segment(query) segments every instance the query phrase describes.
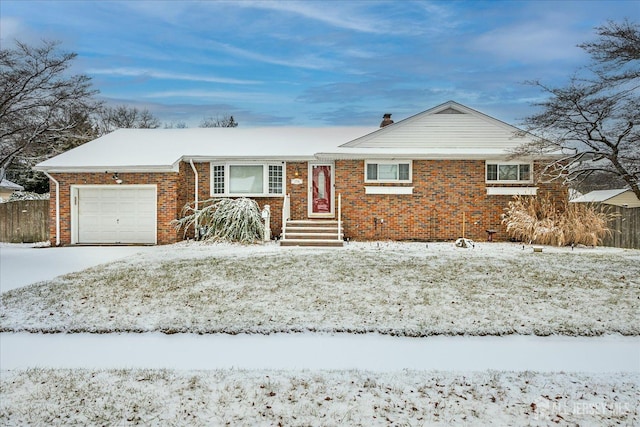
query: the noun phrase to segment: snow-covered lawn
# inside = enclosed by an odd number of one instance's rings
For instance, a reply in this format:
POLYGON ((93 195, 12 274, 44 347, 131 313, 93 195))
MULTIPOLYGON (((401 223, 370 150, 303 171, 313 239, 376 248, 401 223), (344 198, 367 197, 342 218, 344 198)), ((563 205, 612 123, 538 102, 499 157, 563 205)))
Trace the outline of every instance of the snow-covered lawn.
POLYGON ((611 375, 489 371, 464 373, 409 371, 378 373, 363 371, 254 371, 232 370, 195 371, 145 370, 32 370, 5 372, 0 383, 0 423, 4 425, 151 425, 156 426, 187 425, 351 425, 516 425, 637 425, 640 421, 640 374, 611 375))
POLYGON ((559 334, 584 336, 617 333, 637 336, 640 331, 640 251, 603 248, 545 248, 542 253, 534 253, 530 247, 514 244, 477 244, 475 249, 459 249, 448 243, 413 244, 403 243, 352 243, 344 249, 317 249, 283 248, 270 244, 262 246, 187 244, 183 243, 131 256, 126 259, 63 276, 54 280, 8 291, 0 295, 0 331, 84 332, 122 332, 266 333, 303 331, 364 333, 371 332, 410 336, 451 335, 559 334))
POLYGON ((477 244, 475 249, 456 249, 452 244, 354 243, 337 250, 184 243, 165 247, 143 248, 106 248, 109 259, 128 258, 25 287, 5 290, 104 261, 99 248, 68 248, 34 249, 47 263, 25 262, 19 247, 0 246, 0 329, 5 331, 90 332, 133 331, 259 333, 302 331, 376 332, 408 336, 441 335, 427 338, 405 338, 365 334, 369 348, 349 334, 207 335, 132 334, 70 335, 1 334, 0 362, 20 368, 0 371, 0 425, 434 425, 640 425, 640 373, 637 337, 640 326, 640 251, 604 248, 544 248, 542 254, 515 244, 477 244), (481 337, 486 334, 592 335, 618 333, 635 337, 481 337), (208 350, 224 362, 217 366, 253 366, 258 368, 197 371, 209 365, 208 350), (299 363, 285 363, 269 345, 306 359, 299 363), (422 343, 432 352, 430 364, 411 364, 419 359, 422 343), (49 365, 19 355, 47 351, 49 365), (54 362, 66 352, 89 360, 67 363, 54 362), (269 340, 252 350, 241 350, 257 338, 269 340), (477 363, 506 357, 512 363, 483 365, 477 363), (554 356, 583 362, 568 365, 554 362, 554 356), (619 362, 614 349, 620 345, 628 363, 619 362), (198 341, 211 339, 214 346, 205 351, 198 341), (146 366, 144 360, 155 351, 163 353, 146 366), (28 366, 70 366, 74 369, 42 369, 28 366), (486 344, 486 340, 516 340, 512 343, 486 344), (222 340, 238 340, 236 351, 222 340), (147 345, 148 338, 170 347, 147 345), (96 366, 120 366, 124 369, 100 369, 96 366), (82 356, 89 348, 100 355, 82 356), (164 365, 173 369, 147 369, 164 365), (328 356, 326 363, 312 362, 328 356), (541 363, 528 365, 529 358, 541 363), (18 263, 8 262, 14 254, 18 263))

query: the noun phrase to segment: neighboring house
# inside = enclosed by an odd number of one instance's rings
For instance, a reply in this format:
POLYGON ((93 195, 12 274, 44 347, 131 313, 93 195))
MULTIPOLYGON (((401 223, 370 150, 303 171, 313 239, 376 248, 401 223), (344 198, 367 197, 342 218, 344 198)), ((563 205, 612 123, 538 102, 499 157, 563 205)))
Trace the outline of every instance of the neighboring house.
MULTIPOLYGON (((314 220, 307 226, 340 220, 341 228, 331 239, 376 240, 447 240, 465 236, 479 241, 487 238, 486 230, 496 230, 495 240, 507 238, 500 216, 514 194, 532 195, 540 191, 549 191, 566 199, 566 190, 557 184, 539 184, 534 177, 542 167, 541 159, 526 158, 510 160, 509 150, 528 140, 517 128, 451 101, 383 128, 300 128, 290 127, 178 129, 125 129, 116 131, 39 164, 36 169, 47 173, 51 180, 52 240, 59 244, 139 243, 166 244, 182 240, 182 232, 177 232, 170 223, 188 202, 216 197, 251 197, 261 205, 271 205, 271 233, 296 243, 293 227, 287 220, 314 220)), ((320 229, 315 236, 319 239, 328 231, 320 229)))
POLYGON ((16 191, 23 191, 24 189, 23 187, 10 181, 4 178, 0 183, 0 202, 8 201, 11 195, 16 191))
POLYGON ((592 191, 588 193, 571 200, 574 203, 599 203, 618 206, 626 208, 635 208, 640 207, 640 201, 633 191, 629 189, 615 189, 611 190, 600 190, 592 191))

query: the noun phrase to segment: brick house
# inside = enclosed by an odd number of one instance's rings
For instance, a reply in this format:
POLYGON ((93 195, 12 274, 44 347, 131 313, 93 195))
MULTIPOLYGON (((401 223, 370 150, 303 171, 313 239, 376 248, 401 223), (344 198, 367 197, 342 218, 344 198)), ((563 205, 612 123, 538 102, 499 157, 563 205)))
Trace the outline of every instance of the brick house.
POLYGON ((544 158, 510 158, 509 150, 528 140, 518 129, 458 103, 450 101, 401 121, 379 128, 298 128, 290 127, 179 129, 121 129, 37 165, 51 180, 51 235, 56 244, 168 244, 181 240, 183 235, 170 225, 186 203, 217 197, 248 197, 270 206, 272 235, 281 237, 283 244, 312 243, 329 240, 340 245, 344 237, 354 240, 454 240, 462 235, 475 240, 487 239, 487 230, 495 230, 497 240, 508 238, 501 223, 501 214, 514 194, 531 195, 550 191, 555 197, 566 198, 566 190, 558 184, 544 184, 535 180, 544 158))

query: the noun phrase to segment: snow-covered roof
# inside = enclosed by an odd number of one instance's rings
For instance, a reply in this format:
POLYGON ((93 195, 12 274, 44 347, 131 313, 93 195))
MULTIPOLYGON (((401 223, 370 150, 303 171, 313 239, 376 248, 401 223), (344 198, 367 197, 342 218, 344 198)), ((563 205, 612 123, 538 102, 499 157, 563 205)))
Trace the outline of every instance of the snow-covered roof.
POLYGON ((577 203, 602 203, 630 207, 640 207, 640 201, 630 189, 612 189, 610 190, 595 190, 574 199, 570 202, 577 203))
POLYGON ((24 189, 25 188, 21 186, 6 179, 3 179, 0 183, 0 187, 1 189, 17 191, 23 191, 24 189))
POLYGON ((339 145, 374 130, 376 128, 350 127, 313 128, 280 127, 267 127, 263 128, 198 128, 176 129, 120 129, 38 164, 35 169, 53 172, 92 170, 118 170, 155 171, 175 170, 179 161, 183 159, 205 160, 218 159, 257 159, 308 160, 313 159, 316 152, 334 149, 339 145))
POLYGON ((451 101, 383 128, 365 127, 339 127, 317 128, 285 127, 236 128, 154 129, 120 129, 37 165, 35 169, 52 172, 127 170, 145 172, 176 170, 180 160, 208 161, 217 160, 286 160, 403 158, 408 159, 480 159, 491 160, 505 158, 517 146, 532 140, 532 136, 510 125, 455 102, 451 101))
POLYGON ((598 190, 592 191, 588 193, 578 197, 572 200, 574 202, 601 202, 605 201, 622 193, 629 190, 625 189, 615 189, 611 190, 598 190))

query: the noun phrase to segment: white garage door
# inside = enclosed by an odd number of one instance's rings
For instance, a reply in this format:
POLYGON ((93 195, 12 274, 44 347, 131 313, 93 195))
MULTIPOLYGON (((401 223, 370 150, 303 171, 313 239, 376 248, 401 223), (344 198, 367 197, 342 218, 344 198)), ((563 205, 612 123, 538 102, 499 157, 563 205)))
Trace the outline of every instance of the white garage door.
POLYGON ((101 187, 79 188, 77 205, 78 211, 78 243, 99 243, 126 244, 133 243, 156 244, 156 187, 124 186, 112 187, 101 187))

